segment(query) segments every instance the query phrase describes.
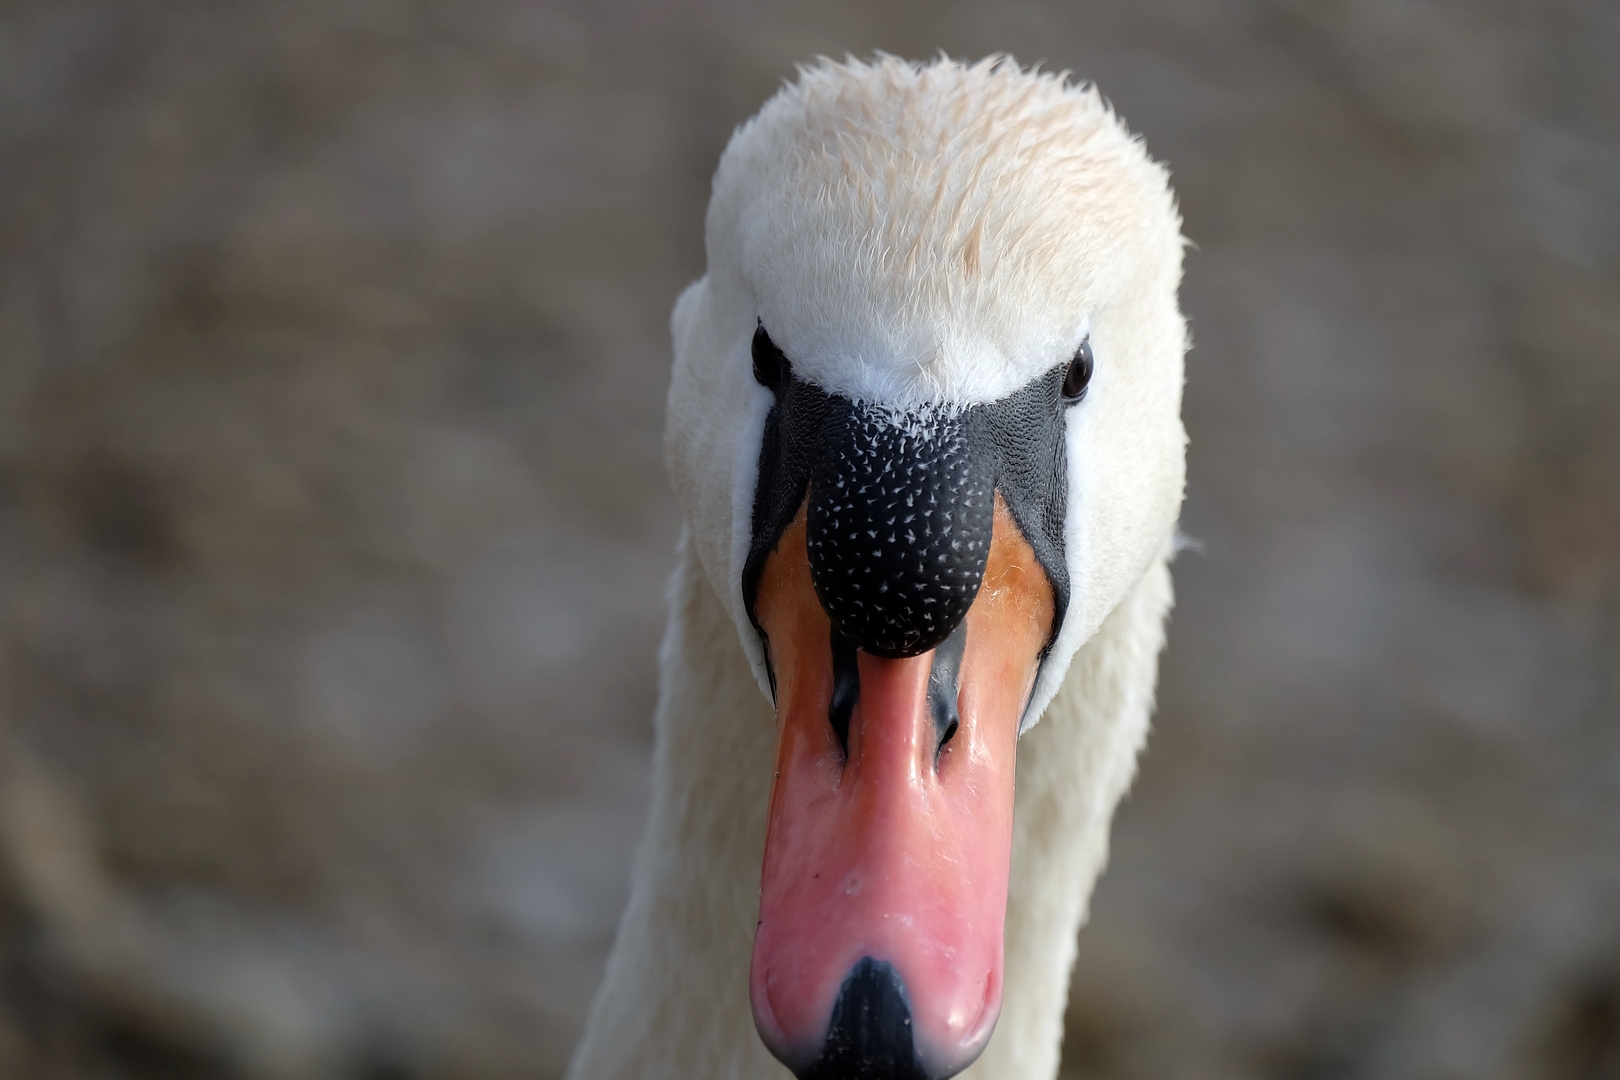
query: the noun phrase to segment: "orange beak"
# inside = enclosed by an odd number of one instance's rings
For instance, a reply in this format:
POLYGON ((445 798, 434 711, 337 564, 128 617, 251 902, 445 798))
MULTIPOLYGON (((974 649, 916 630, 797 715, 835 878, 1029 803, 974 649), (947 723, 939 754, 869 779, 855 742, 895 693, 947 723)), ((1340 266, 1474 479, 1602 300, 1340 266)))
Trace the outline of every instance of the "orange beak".
POLYGON ((961 627, 938 649, 907 659, 883 659, 848 647, 839 661, 831 622, 814 593, 807 554, 804 507, 766 562, 756 603, 776 678, 778 743, 750 984, 755 1022, 767 1046, 802 1078, 844 1076, 949 1077, 972 1062, 987 1043, 999 1013, 1002 987, 1002 944, 1011 848, 1017 732, 1051 628, 1054 592, 999 495, 984 582, 961 627))

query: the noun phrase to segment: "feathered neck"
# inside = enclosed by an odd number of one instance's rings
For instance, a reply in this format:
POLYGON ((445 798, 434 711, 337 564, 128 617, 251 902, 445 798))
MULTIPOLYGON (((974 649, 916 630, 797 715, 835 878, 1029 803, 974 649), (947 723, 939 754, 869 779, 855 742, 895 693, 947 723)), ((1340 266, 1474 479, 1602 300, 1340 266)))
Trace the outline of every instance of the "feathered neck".
MULTIPOLYGON (((680 1076, 735 1080, 787 1075, 755 1033, 748 997, 748 971, 755 924, 775 737, 771 707, 762 697, 736 638, 736 629, 683 536, 669 590, 670 616, 661 652, 653 781, 648 823, 633 865, 630 900, 570 1073, 572 1080, 660 1080, 680 1076)), ((1045 1080, 1057 1072, 1070 968, 1090 892, 1106 858, 1108 822, 1131 777, 1146 732, 1171 593, 1168 537, 1164 552, 1077 655, 1043 722, 1023 737, 1019 749, 1013 855, 1006 930, 1006 992, 998 1028, 983 1056, 962 1075, 967 1080, 1045 1080)))

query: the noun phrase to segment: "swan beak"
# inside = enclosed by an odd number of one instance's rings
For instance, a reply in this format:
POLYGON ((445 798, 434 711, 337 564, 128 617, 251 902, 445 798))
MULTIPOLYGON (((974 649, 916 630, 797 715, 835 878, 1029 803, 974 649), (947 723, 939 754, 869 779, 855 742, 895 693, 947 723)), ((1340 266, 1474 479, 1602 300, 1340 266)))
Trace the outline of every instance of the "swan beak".
POLYGON ((916 656, 887 660, 858 649, 835 631, 812 586, 806 550, 805 511, 785 530, 763 573, 757 605, 776 679, 778 742, 750 986, 754 1019, 765 1044, 803 1080, 873 1077, 941 1080, 967 1067, 985 1047, 999 1014, 1003 979, 1003 934, 1011 851, 1017 733, 1053 620, 1053 592, 1031 549, 998 496, 985 580, 965 617, 942 646, 916 656))

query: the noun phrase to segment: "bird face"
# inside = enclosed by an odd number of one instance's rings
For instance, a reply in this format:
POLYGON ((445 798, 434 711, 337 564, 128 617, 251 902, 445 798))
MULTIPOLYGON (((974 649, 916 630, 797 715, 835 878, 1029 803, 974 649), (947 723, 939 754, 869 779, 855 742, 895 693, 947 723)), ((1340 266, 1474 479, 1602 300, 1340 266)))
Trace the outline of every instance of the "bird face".
POLYGON ((990 1038, 1000 1007, 1018 736, 1050 702, 1078 649, 1169 542, 1181 496, 1183 443, 1179 406, 1184 327, 1174 298, 1180 263, 1179 226, 1163 175, 1093 94, 1006 64, 912 66, 883 59, 809 68, 735 136, 722 161, 708 220, 709 273, 677 303, 668 451, 692 546, 736 621, 740 642, 775 707, 778 739, 750 984, 755 1023, 769 1048, 801 1078, 945 1078, 967 1066, 990 1038))
MULTIPOLYGON (((765 643, 776 695, 778 744, 750 984, 756 1025, 769 1048, 801 1076, 949 1076, 978 1056, 999 1013, 1018 725, 1061 608, 1060 593, 1020 525, 997 481, 1023 472, 1050 479, 1053 470, 1017 460, 1018 456, 1062 457, 1056 437, 1006 440, 998 419, 1041 431, 1031 412, 1057 416, 1055 378, 1045 378, 1019 398, 947 421, 919 424, 906 413, 881 419, 815 390, 785 387, 770 428, 781 443, 763 456, 760 505, 789 507, 793 518, 775 534, 776 515, 763 511, 744 591, 765 643)), ((1031 492, 1003 481, 1036 522, 1045 522, 1053 485, 1031 492)), ((1048 563, 1061 569, 1061 551, 1042 535, 1048 563)))

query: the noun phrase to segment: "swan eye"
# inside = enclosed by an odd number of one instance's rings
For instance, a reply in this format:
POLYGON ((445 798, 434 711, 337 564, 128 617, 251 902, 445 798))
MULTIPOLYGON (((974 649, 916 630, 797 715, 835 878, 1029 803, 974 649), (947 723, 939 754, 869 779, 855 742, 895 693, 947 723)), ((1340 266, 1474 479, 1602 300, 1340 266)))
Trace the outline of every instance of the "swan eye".
POLYGON ((768 335, 761 322, 757 327, 752 340, 752 357, 754 378, 762 385, 774 391, 780 390, 786 383, 790 368, 789 361, 768 335))
MULTIPOLYGON (((1062 389, 1062 397, 1070 403, 1078 402, 1084 396, 1091 377, 1094 364, 1089 338, 1082 342, 1065 371, 1062 389)), ((756 350, 758 338, 756 335, 756 350)))

